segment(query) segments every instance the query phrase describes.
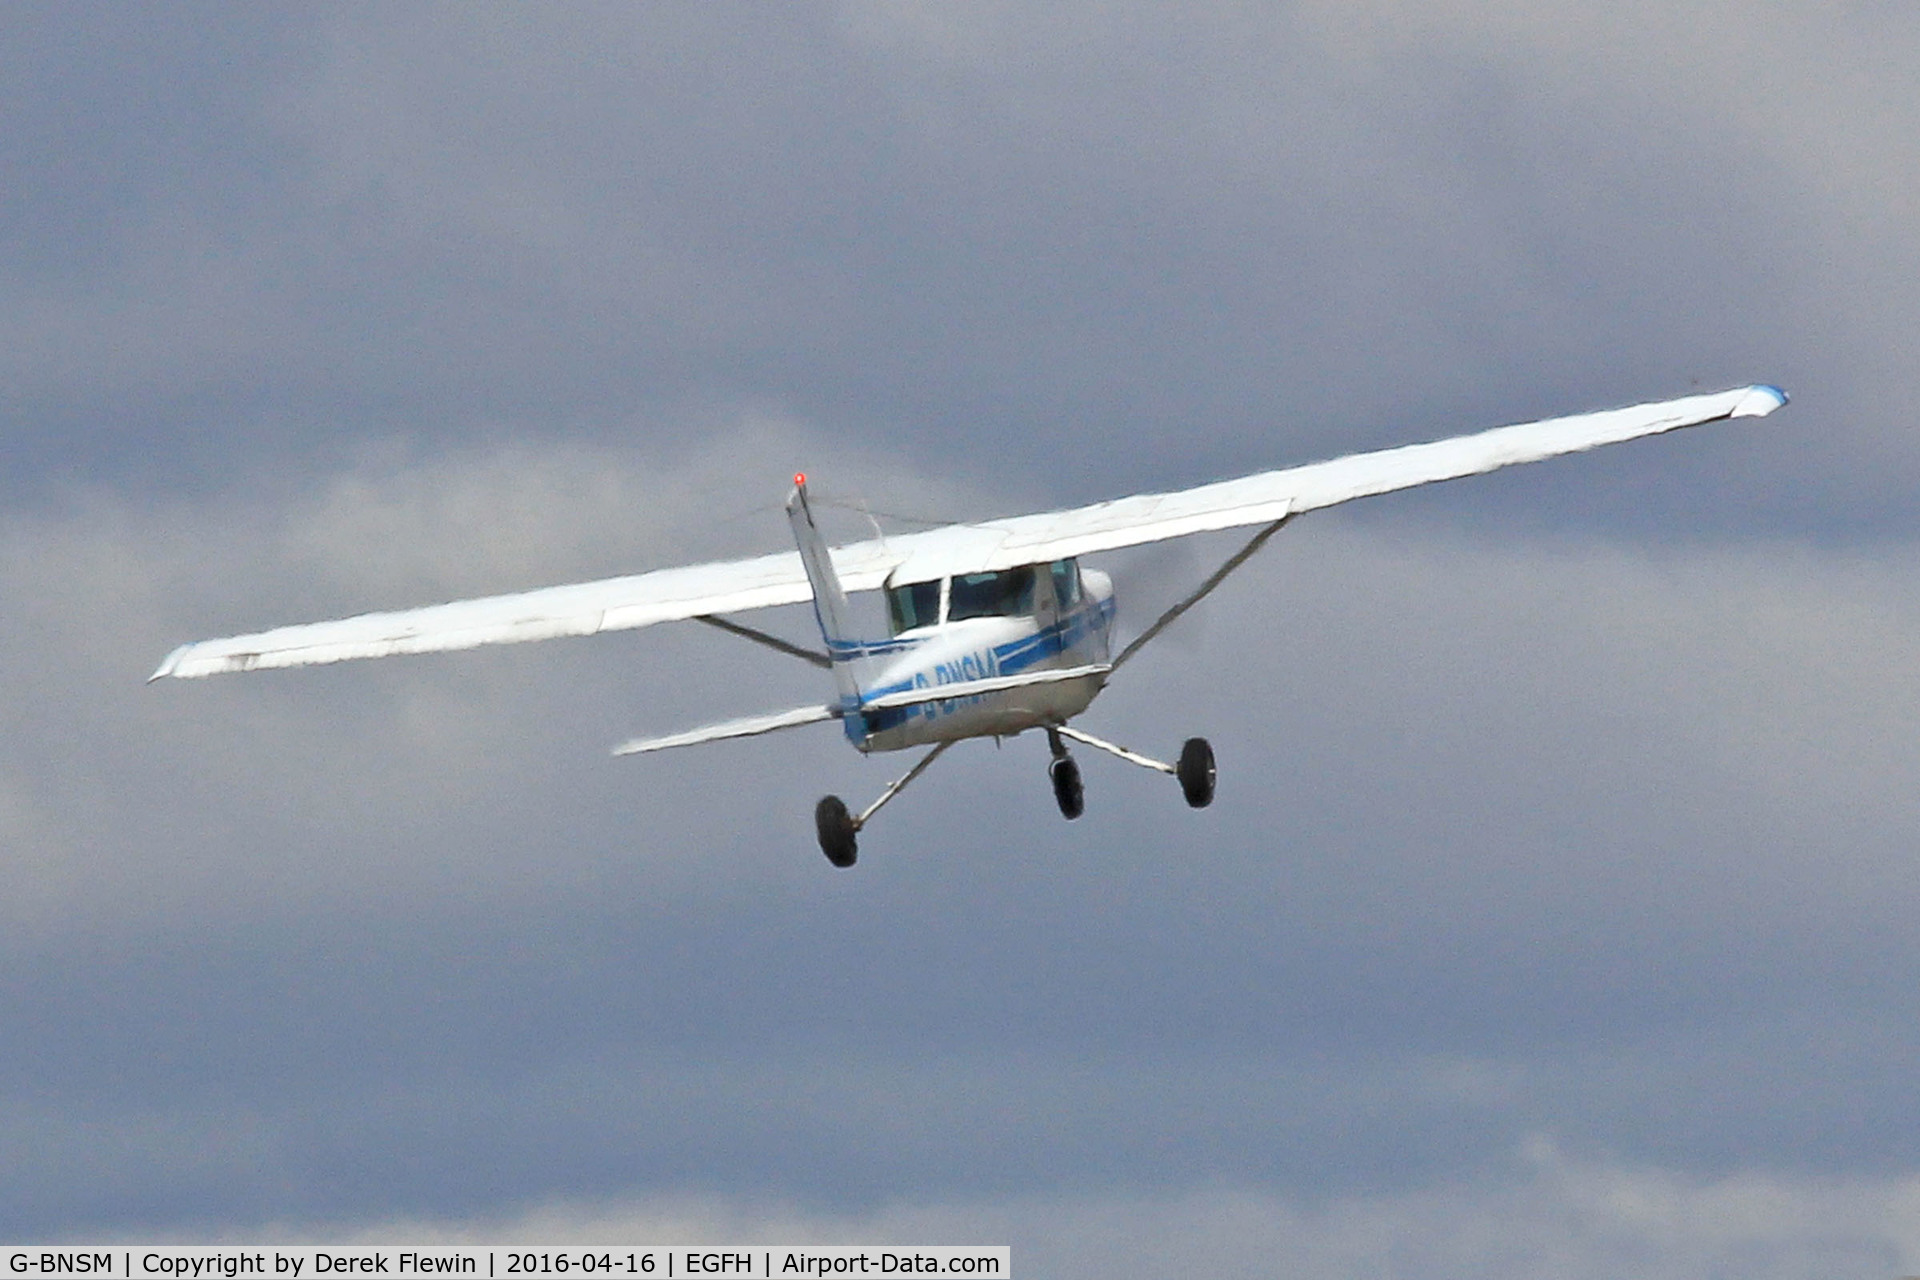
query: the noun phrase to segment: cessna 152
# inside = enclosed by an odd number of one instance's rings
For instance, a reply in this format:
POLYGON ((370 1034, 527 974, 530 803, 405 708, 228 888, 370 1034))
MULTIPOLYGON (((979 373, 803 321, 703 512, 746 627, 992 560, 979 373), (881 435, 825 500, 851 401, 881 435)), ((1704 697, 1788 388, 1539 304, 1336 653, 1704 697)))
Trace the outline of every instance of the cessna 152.
POLYGON ((302 625, 182 645, 150 677, 191 677, 604 632, 691 618, 830 669, 837 690, 835 701, 624 743, 614 754, 635 754, 835 720, 862 753, 929 746, 924 756, 858 814, 831 794, 816 805, 816 830, 823 853, 838 868, 855 864, 858 832, 956 740, 1044 730, 1050 751, 1049 774, 1060 812, 1071 820, 1083 812, 1083 787, 1067 739, 1177 778, 1188 805, 1203 808, 1215 795, 1215 763, 1206 738, 1188 738, 1172 764, 1141 755, 1071 726, 1118 670, 1299 514, 1366 496, 1457 478, 1721 419, 1764 416, 1788 402, 1778 388, 1758 384, 1719 393, 1512 426, 1430 443, 1398 447, 1166 493, 1132 496, 1076 509, 938 528, 830 549, 816 524, 804 475, 797 475, 786 507, 798 550, 732 562, 657 570, 621 578, 302 625), (1208 531, 1257 525, 1255 535, 1193 591, 1115 653, 1113 649, 1114 590, 1107 575, 1078 564, 1083 555, 1208 531), (820 654, 727 618, 724 613, 812 600, 826 652, 820 654), (883 639, 857 635, 848 592, 882 590, 892 633, 883 639))

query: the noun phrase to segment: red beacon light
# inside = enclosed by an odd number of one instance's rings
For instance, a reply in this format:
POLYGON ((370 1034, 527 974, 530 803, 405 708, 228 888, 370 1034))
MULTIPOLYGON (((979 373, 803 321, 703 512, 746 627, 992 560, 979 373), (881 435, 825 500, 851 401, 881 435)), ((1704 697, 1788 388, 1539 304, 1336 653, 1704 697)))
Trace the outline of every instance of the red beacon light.
POLYGON ((806 483, 806 476, 804 472, 796 472, 793 478, 796 487, 804 487, 806 483))

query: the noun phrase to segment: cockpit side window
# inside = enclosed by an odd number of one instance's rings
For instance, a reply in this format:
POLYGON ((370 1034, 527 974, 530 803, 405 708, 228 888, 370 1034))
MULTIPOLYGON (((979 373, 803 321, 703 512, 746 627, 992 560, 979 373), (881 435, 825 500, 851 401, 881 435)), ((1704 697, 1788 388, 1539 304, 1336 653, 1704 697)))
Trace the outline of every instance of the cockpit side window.
POLYGON ((941 582, 937 580, 888 587, 887 594, 889 617, 893 634, 898 635, 909 630, 935 625, 939 620, 941 582))
POLYGON ((1070 559, 1052 562, 1049 568, 1054 588, 1056 607, 1063 614, 1069 611, 1081 601, 1081 583, 1076 560, 1070 559))
POLYGON ((951 581, 948 617, 951 621, 979 617, 1030 615, 1033 611, 1036 578, 1035 567, 1030 565, 1005 570, 954 576, 951 581))

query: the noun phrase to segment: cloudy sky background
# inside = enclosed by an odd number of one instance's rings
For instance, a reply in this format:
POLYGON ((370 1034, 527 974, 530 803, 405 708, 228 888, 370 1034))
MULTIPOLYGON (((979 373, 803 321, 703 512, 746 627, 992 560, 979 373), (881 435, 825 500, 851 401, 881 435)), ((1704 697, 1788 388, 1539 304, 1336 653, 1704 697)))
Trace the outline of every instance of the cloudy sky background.
MULTIPOLYGON (((1341 4, 1313 4, 495 8, 13 7, 0 53, 0 409, 9 447, 1 483, 0 1234, 10 1238, 612 1238, 1010 1241, 1026 1275, 1103 1276, 1124 1258, 1309 1275, 1895 1274, 1920 1268, 1917 984, 1920 438, 1909 428, 1920 255, 1920 11, 1903 4, 1341 4), (149 689, 140 682, 174 643, 258 626, 779 548, 785 476, 804 465, 830 494, 905 517, 955 519, 1092 500, 1497 424, 1759 380, 1794 392, 1783 413, 1313 516, 1127 670, 1087 727, 1151 751, 1206 732, 1222 757, 1220 800, 1196 815, 1151 776, 1088 758, 1088 816, 1058 820, 1034 740, 956 750, 867 832, 856 872, 827 868, 808 819, 820 793, 870 797, 907 762, 858 758, 824 730, 632 762, 604 755, 621 738, 817 699, 817 671, 689 629, 149 689)), ((1136 627, 1233 541, 1111 558, 1136 627)))

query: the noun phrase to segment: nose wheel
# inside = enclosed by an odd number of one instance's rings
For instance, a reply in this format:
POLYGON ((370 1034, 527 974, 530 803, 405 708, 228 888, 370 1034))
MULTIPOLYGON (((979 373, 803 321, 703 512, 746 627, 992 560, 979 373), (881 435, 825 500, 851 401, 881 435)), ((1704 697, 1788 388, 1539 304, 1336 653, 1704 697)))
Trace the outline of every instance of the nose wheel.
POLYGON ((1068 820, 1078 819, 1084 812, 1084 790, 1079 767, 1067 750, 1059 732, 1054 729, 1048 729, 1049 746, 1052 756, 1048 768, 1049 777, 1057 804, 1062 816, 1068 820))
POLYGON ((1068 755, 1050 762, 1049 775, 1058 807, 1063 817, 1069 820, 1078 819, 1084 812, 1084 789, 1077 763, 1068 755))

